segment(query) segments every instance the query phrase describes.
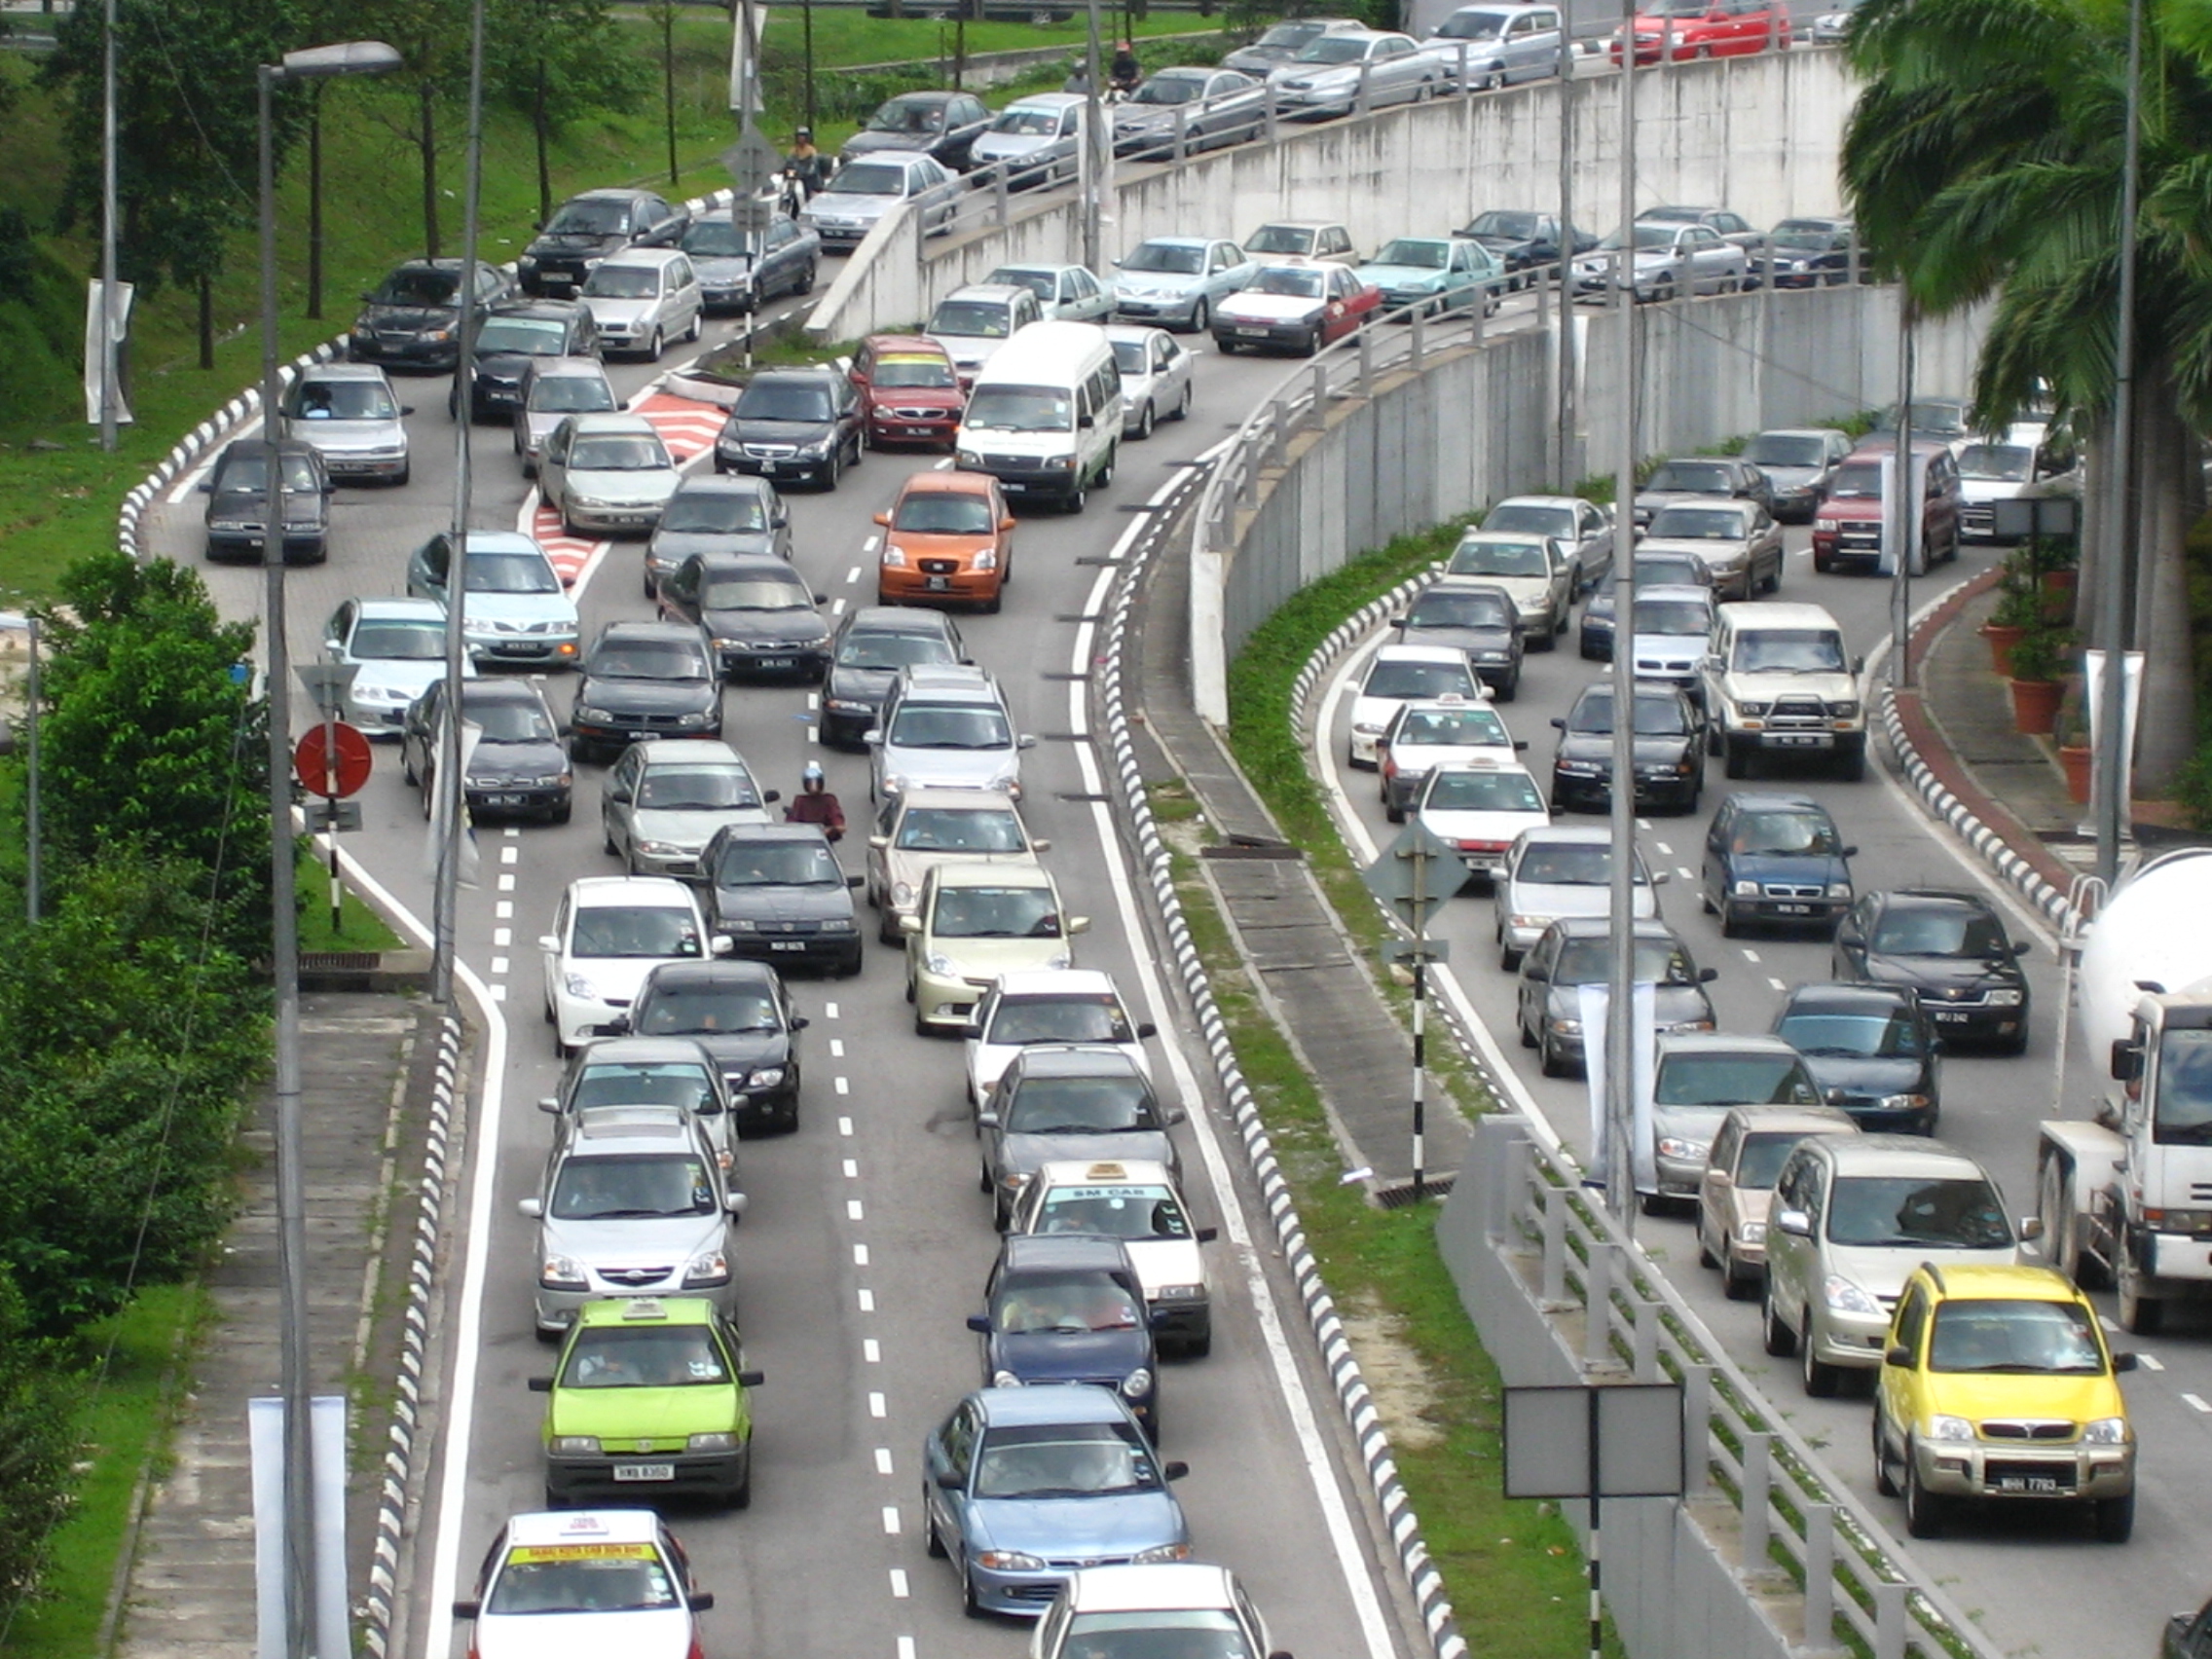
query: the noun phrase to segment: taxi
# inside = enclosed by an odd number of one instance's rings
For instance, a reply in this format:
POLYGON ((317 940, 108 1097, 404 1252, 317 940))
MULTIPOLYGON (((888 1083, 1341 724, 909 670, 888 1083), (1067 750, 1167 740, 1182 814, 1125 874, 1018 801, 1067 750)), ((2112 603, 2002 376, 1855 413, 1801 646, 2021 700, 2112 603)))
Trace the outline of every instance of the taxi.
POLYGON ((578 1309, 553 1376, 530 1379, 530 1389, 550 1395, 542 1428, 547 1506, 560 1508, 584 1492, 614 1491, 658 1504, 675 1495, 703 1496, 739 1509, 750 1503, 750 1388, 760 1385, 761 1373, 745 1369, 739 1333, 707 1298, 602 1300, 578 1309))
POLYGON ((1479 756, 1459 764, 1434 766, 1426 775, 1413 809, 1420 826, 1458 850, 1471 875, 1485 881, 1494 881, 1516 838, 1527 829, 1548 826, 1552 819, 1539 790, 1524 765, 1479 756))
POLYGON ((1081 1234, 1122 1239, 1137 1272, 1160 1344, 1197 1358, 1211 1351, 1210 1284, 1199 1246, 1215 1239, 1216 1229, 1196 1227, 1168 1169, 1159 1161, 1056 1161, 1045 1162, 1015 1201, 1007 1231, 1011 1235, 1081 1234))
POLYGON ((544 1659, 554 1654, 619 1653, 626 1659, 696 1659, 703 1650, 696 1615, 714 1607, 714 1595, 695 1586, 686 1554, 674 1535, 649 1509, 611 1509, 512 1515, 487 1552, 472 1597, 453 1603, 454 1618, 474 1624, 468 1650, 472 1659, 544 1659))
POLYGON ((1487 696, 1486 691, 1463 648, 1385 642, 1370 655, 1353 691, 1346 760, 1354 768, 1379 769, 1377 741, 1402 703, 1457 695, 1470 701, 1487 696))
POLYGON ((1380 796, 1389 823, 1402 823, 1431 768, 1487 758, 1508 759, 1528 747, 1526 741, 1512 738, 1501 717, 1487 703, 1456 692, 1435 698, 1411 700, 1400 704, 1376 741, 1380 796))

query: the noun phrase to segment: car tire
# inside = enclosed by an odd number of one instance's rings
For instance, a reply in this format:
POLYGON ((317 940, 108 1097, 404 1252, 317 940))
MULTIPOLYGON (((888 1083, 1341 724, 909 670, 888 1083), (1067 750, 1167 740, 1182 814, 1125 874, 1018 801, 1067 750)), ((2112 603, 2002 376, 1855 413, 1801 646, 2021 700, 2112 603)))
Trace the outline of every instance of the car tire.
POLYGON ((1394 825, 1403 824, 1407 816, 1405 809, 1393 802, 1385 791, 1382 796, 1383 811, 1386 821, 1394 825))
POLYGON ((987 1196, 995 1192, 996 1186, 988 1165, 979 1164, 978 1191, 987 1196))
POLYGON ((1322 341, 1321 329, 1317 325, 1308 332, 1298 354, 1309 358, 1315 355, 1320 349, 1322 341))
POLYGON ((1738 918, 1733 905, 1723 898, 1716 906, 1723 938, 1733 939, 1739 937, 1743 931, 1743 924, 1738 918))
POLYGON ((1496 700, 1500 702, 1513 702, 1517 700, 1521 670, 1518 665, 1496 689, 1496 700))
POLYGON ((744 1470, 737 1484, 727 1494, 726 1507, 735 1510, 745 1510, 750 1508, 752 1500, 752 1471, 750 1457, 750 1442, 748 1441, 744 1470))
POLYGON ((843 447, 839 445, 834 447, 821 476, 823 487, 828 491, 833 492, 838 489, 844 467, 843 447))
POLYGON ((564 1510, 568 1505, 568 1496, 548 1484, 544 1488, 544 1508, 549 1511, 564 1510))
POLYGON ((1183 1356, 1190 1359, 1200 1359, 1209 1356, 1212 1346, 1212 1337, 1210 1327, 1202 1334, 1186 1340, 1182 1347, 1183 1356))
POLYGON ((1540 1039, 1537 1045, 1539 1052, 1539 1068, 1542 1075, 1548 1078, 1558 1078, 1566 1075, 1567 1068, 1548 1039, 1540 1039))
POLYGON ((964 1556, 960 1564, 960 1572, 962 1596, 962 1611, 965 1617, 972 1619, 982 1619, 988 1616, 987 1610, 982 1605, 977 1596, 973 1580, 964 1556))
POLYGON ((818 277, 818 263, 810 259, 802 270, 793 290, 794 294, 802 297, 812 293, 816 285, 818 277))
POLYGON ((1878 1404, 1871 1416, 1871 1445, 1874 1488, 1879 1496, 1892 1497, 1899 1495, 1899 1487, 1893 1473, 1887 1451, 1887 1439, 1884 1429, 1883 1415, 1878 1404))
POLYGON ((1843 1382, 1843 1369, 1818 1359, 1809 1310, 1798 1339, 1801 1377, 1805 1393, 1812 1398, 1831 1398, 1837 1394, 1843 1382))
POLYGON ((1425 79, 1418 85, 1414 100, 1416 104, 1424 104, 1430 101, 1436 93, 1433 84, 1425 79))
POLYGON ((1732 1248, 1724 1242, 1718 1261, 1724 1294, 1730 1301, 1750 1301, 1756 1294, 1757 1280, 1755 1276, 1741 1270, 1735 1259, 1732 1248))
POLYGON ((1771 1282, 1762 1301, 1762 1342, 1765 1352, 1773 1357, 1784 1358, 1791 1357, 1795 1352, 1796 1335, 1780 1317, 1774 1305, 1771 1282))
POLYGON ((663 332, 660 328, 656 327, 647 344, 645 355, 647 361, 657 361, 663 352, 665 342, 663 332))
POLYGON ((1188 332, 1200 333, 1205 332, 1210 316, 1210 309, 1208 301, 1201 295, 1195 304, 1188 332))
POLYGON ((565 826, 571 822, 572 815, 572 801, 561 803, 548 814, 547 823, 556 826, 565 826))
POLYGON ((1742 780, 1750 775, 1750 752, 1748 746, 1732 739, 1723 738, 1724 773, 1729 780, 1742 780))
POLYGON ((693 344, 699 341, 702 331, 702 313, 693 313, 683 338, 685 344, 693 344))
POLYGON ((2099 1541, 2110 1544, 2126 1543, 2131 1536, 2134 1519, 2135 1495, 2132 1491, 2117 1498, 2097 1500, 2094 1505, 2094 1527, 2099 1541))
POLYGON ((1088 498, 1088 489, 1080 483, 1064 498, 1063 505, 1065 512, 1071 515, 1080 514, 1085 510, 1088 498))
POLYGON ((1193 398, 1192 381, 1186 380, 1182 387, 1177 405, 1170 418, 1176 421, 1186 420, 1190 414, 1193 398))
POLYGON ((1001 588, 993 592, 989 598, 981 603, 980 609, 985 614, 997 614, 1001 612, 1003 605, 1003 593, 1004 581, 1002 577, 1001 588))
POLYGON ((1909 1440, 1906 1446, 1902 1487, 1906 1515, 1906 1530, 1913 1538, 1934 1539, 1943 1535, 1946 1505, 1936 1494, 1929 1493, 1921 1483, 1917 1471, 1917 1460, 1909 1440))
POLYGON ((1538 634, 1527 637, 1526 648, 1548 652, 1555 650, 1559 635, 1557 627, 1547 627, 1538 634))
POLYGON ((945 1559, 947 1553, 939 1533, 925 1494, 923 1504, 926 1555, 932 1559, 945 1559))
POLYGON ((1132 437, 1138 442, 1151 438, 1157 422, 1153 402, 1149 398, 1144 405, 1141 413, 1138 426, 1132 437))

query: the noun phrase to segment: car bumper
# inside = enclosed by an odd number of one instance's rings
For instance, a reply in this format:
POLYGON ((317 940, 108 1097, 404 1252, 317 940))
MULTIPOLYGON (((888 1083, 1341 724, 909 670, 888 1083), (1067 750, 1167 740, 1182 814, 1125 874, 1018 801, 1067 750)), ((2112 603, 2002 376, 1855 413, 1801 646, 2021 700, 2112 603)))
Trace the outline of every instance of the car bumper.
POLYGON ((645 723, 605 725, 575 721, 571 729, 575 748, 601 753, 619 752, 633 743, 648 741, 719 740, 722 735, 718 721, 715 725, 681 729, 652 727, 645 723))
MULTIPOLYGON (((1685 810, 1697 801, 1702 784, 1702 768, 1686 774, 1670 774, 1663 778, 1637 778, 1633 796, 1638 806, 1668 807, 1685 810)), ((1610 803, 1610 777, 1567 776, 1554 778, 1553 793, 1554 809, 1603 810, 1610 803)))
POLYGON ((1236 322, 1217 323, 1212 332, 1218 348, 1225 350, 1235 348, 1254 349, 1304 350, 1309 342, 1317 342, 1323 333, 1319 321, 1309 322, 1278 323, 1236 322))
POLYGON ((535 1318, 539 1331, 554 1335, 568 1330, 582 1308, 595 1302, 655 1296, 700 1297, 713 1302, 724 1317, 735 1319, 737 1308, 735 1278, 715 1286, 683 1286, 681 1263, 668 1273, 666 1282, 637 1286, 609 1283, 601 1288, 579 1290, 551 1288, 540 1282, 535 1291, 535 1318))
POLYGON ((1948 1039, 1994 1042, 2015 1040, 2027 1027, 2029 1009, 2026 1003, 2004 1007, 1981 1005, 1961 1007, 1924 998, 1922 1005, 1938 1033, 1948 1039))
POLYGON ((787 1064, 785 1070, 786 1082, 775 1087, 750 1089, 743 1088, 743 1075, 725 1074, 731 1100, 731 1115, 734 1125, 743 1130, 796 1126, 799 1087, 795 1071, 787 1064))
POLYGON ((1878 570, 1883 554, 1878 541, 1846 540, 1839 536, 1825 542, 1816 536, 1815 552, 1824 555, 1829 571, 1878 570))
POLYGON ((591 1041, 598 1035, 598 1027, 611 1022, 617 1014, 626 1014, 630 1006, 629 1002, 612 1003, 597 998, 579 998, 563 989, 555 993, 552 999, 553 1021, 560 1039, 572 1047, 591 1041))
POLYGON ((832 465, 833 445, 831 455, 810 456, 796 454, 766 456, 717 446, 714 462, 719 471, 777 479, 819 480, 827 477, 832 465))
POLYGON ((1925 1106, 1901 1108, 1886 1107, 1871 1099, 1858 1100, 1840 1098, 1828 1102, 1849 1115, 1862 1131, 1933 1135, 1938 1117, 1938 1106, 1933 1102, 1925 1106))
POLYGON ((1742 924, 1766 925, 1783 928, 1832 929, 1851 905, 1852 899, 1801 898, 1729 895, 1725 901, 1725 913, 1730 920, 1742 924))
POLYGON ((573 634, 535 635, 502 635, 469 637, 465 643, 471 658, 480 666, 491 664, 531 664, 546 666, 572 666, 577 656, 577 641, 573 634))
POLYGON ((732 678, 796 677, 810 679, 818 678, 828 670, 829 654, 824 645, 725 645, 717 648, 723 673, 732 678))
MULTIPOLYGON (((1786 522, 1804 523, 1810 521, 1817 510, 1822 498, 1818 491, 1808 488, 1775 492, 1771 512, 1777 519, 1786 522)), ((1791 281, 1787 277, 1778 279, 1777 286, 1789 286, 1791 281)))
POLYGON ((648 535, 658 527, 662 513, 662 504, 593 505, 565 501, 563 511, 566 522, 576 530, 597 532, 608 535, 648 535))
MULTIPOLYGON (((263 537, 259 533, 210 532, 206 538, 207 553, 212 558, 239 560, 249 559, 257 561, 263 557, 263 537)), ((288 562, 304 558, 321 558, 327 555, 327 534, 318 530, 311 534, 288 533, 283 536, 282 556, 288 562)))
POLYGON ((877 586, 885 604, 985 604, 998 597, 1003 582, 999 570, 982 571, 962 571, 941 574, 932 574, 908 569, 880 569, 877 586))
POLYGON ((941 419, 918 420, 894 414, 871 414, 866 424, 870 444, 949 445, 955 440, 959 422, 958 413, 948 413, 941 419))
POLYGON ((1822 1362, 1850 1369, 1873 1369, 1880 1365, 1885 1351, 1890 1328, 1890 1313, 1871 1315, 1824 1310, 1813 1317, 1811 1331, 1813 1356, 1822 1362))
POLYGON ((1172 324, 1188 325, 1195 320, 1199 295, 1195 294, 1173 299, 1146 299, 1117 298, 1113 313, 1117 319, 1136 323, 1165 326, 1172 324))
POLYGON ((1210 1299, 1202 1297, 1195 1299, 1154 1300, 1147 1302, 1157 1337, 1168 1343, 1189 1343, 1209 1341, 1211 1336, 1210 1299))
POLYGON ((634 846, 629 854, 630 864, 637 874, 663 876, 688 881, 696 879, 699 873, 698 855, 701 849, 662 854, 649 854, 634 846))
POLYGON ((1348 115, 1356 105, 1356 92, 1331 91, 1296 92, 1277 90, 1277 108, 1279 116, 1288 119, 1348 115))
POLYGON ((481 789, 471 787, 464 791, 471 817, 483 819, 514 817, 553 817, 570 809, 572 798, 572 785, 553 786, 517 786, 481 789))
POLYGON ((344 718, 369 737, 390 736, 395 737, 401 735, 407 704, 361 704, 349 699, 346 704, 344 718))
POLYGON ((781 968, 850 971, 858 967, 863 952, 862 939, 857 926, 844 932, 791 936, 756 933, 734 934, 731 954, 734 958, 771 962, 781 968))
POLYGON ((880 718, 880 707, 843 708, 825 702, 820 715, 820 741, 841 747, 859 747, 865 734, 878 724, 880 718))
POLYGON ((349 355, 351 361, 426 370, 452 370, 459 361, 458 343, 453 340, 430 342, 414 339, 399 340, 380 339, 372 335, 354 334, 350 337, 349 355))
POLYGON ((934 974, 926 969, 917 969, 913 976, 915 1018, 931 1026, 957 1030, 968 1023, 978 1001, 988 990, 991 981, 934 974))
POLYGON ((547 1456, 545 1483, 549 1494, 568 1499, 588 1495, 610 1495, 652 1503, 671 1495, 703 1495, 727 1500, 746 1488, 749 1475, 750 1444, 730 1454, 642 1454, 620 1456, 547 1456), (645 1478, 624 1471, 645 1471, 645 1478))
POLYGON ((1350 733, 1347 746, 1348 755, 1353 765, 1372 768, 1378 764, 1378 740, 1380 732, 1371 733, 1359 731, 1356 727, 1350 733))
POLYGON ((2108 1499, 2127 1495, 2135 1487, 2135 1446, 2043 1448, 2030 1443, 1958 1443, 1914 1440, 1912 1448, 1917 1477, 1925 1491, 1942 1495, 1980 1498, 2043 1500, 2108 1499))
POLYGON ((333 480, 339 482, 383 482, 396 480, 409 470, 409 457, 406 453, 390 456, 353 456, 324 452, 323 459, 325 469, 333 480))

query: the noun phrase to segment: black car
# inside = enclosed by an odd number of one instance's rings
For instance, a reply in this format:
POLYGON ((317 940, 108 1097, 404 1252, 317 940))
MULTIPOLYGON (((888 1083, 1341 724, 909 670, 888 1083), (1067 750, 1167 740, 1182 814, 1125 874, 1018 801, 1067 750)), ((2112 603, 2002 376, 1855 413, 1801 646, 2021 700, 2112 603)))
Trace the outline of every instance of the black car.
POLYGON ((1742 791, 1729 795, 1715 811, 1707 830, 1700 871, 1702 908, 1719 916, 1724 936, 1735 937, 1748 922, 1828 933, 1851 906, 1854 895, 1849 861, 1859 849, 1844 844, 1828 810, 1807 794, 1742 791))
POLYGON ((1996 906, 1979 894, 1942 889, 1904 889, 1870 893, 1862 898, 1839 925, 1834 941, 1831 972, 1836 977, 1912 986, 1936 1028, 1948 1044, 1963 1040, 1992 1044, 2015 1055, 2025 1050, 2029 1035, 2030 985, 2019 959, 2031 946, 2010 940, 1996 906))
POLYGON ((1826 1103, 1849 1113, 1863 1130, 1934 1135, 1938 1121, 1941 1045, 1912 987, 1845 981, 1799 985, 1788 994, 1772 1029, 1797 1050, 1826 1103))
MULTIPOLYGON (((1638 682, 1634 691, 1634 792, 1636 807, 1694 812, 1701 796, 1705 756, 1704 722, 1694 703, 1680 688, 1663 682, 1638 682)), ((1613 686, 1606 681, 1586 685, 1566 717, 1555 717, 1551 722, 1561 733, 1553 767, 1552 807, 1555 814, 1574 810, 1604 811, 1609 806, 1614 717, 1613 686)))
POLYGON ((912 663, 951 663, 969 661, 956 622, 942 611, 899 606, 869 606, 850 610, 839 624, 830 648, 830 663, 824 682, 819 724, 820 741, 834 747, 862 750, 865 733, 876 725, 886 697, 899 669, 912 663))
MULTIPOLYGON (((266 522, 267 446, 260 437, 237 440, 226 446, 199 489, 208 497, 204 516, 206 537, 205 556, 209 561, 238 558, 263 560, 266 522)), ((320 454, 312 446, 298 440, 280 440, 277 447, 283 491, 282 519, 282 556, 285 563, 322 563, 328 556, 329 498, 335 491, 320 454)))
MULTIPOLYGON (((596 357, 603 354, 592 313, 581 301, 540 300, 512 301, 496 308, 477 324, 469 385, 470 419, 510 418, 521 402, 523 380, 534 359, 596 357)), ((458 377, 448 411, 458 417, 460 390, 458 377)))
POLYGON ((798 1127, 801 1072, 796 1034, 810 1023, 793 1009, 778 971, 769 964, 755 961, 691 960, 663 962, 650 971, 627 1014, 618 1016, 605 1034, 692 1038, 723 1072, 734 1123, 741 1132, 773 1127, 791 1131, 798 1127))
POLYGON ((1515 701, 1524 659, 1525 641, 1518 608, 1505 589, 1478 580, 1444 578, 1426 588, 1395 622, 1400 644, 1456 646, 1464 650, 1477 676, 1500 701, 1515 701))
POLYGON ((969 1316, 968 1327, 979 1336, 982 1384, 1090 1383, 1118 1392, 1155 1445, 1160 1434, 1158 1355, 1142 1286, 1125 1245, 1116 1238, 1076 1235, 1040 1235, 1006 1237, 985 1288, 985 1312, 969 1316))
POLYGON ((1823 284, 1840 285, 1865 277, 1864 252, 1852 220, 1826 217, 1794 217, 1780 221, 1769 235, 1764 262, 1775 288, 1808 288, 1823 284))
MULTIPOLYGON (((459 296, 461 263, 459 259, 411 260, 395 268, 377 288, 362 296, 363 307, 348 338, 350 360, 433 371, 452 370, 459 358, 459 296)), ((476 267, 475 304, 489 310, 514 293, 514 280, 496 266, 480 260, 476 267)))
POLYGON ((659 583, 694 553, 760 554, 792 561, 793 549, 789 511, 773 484, 762 478, 709 473, 685 475, 664 507, 645 553, 643 589, 647 600, 657 597, 659 583))
POLYGON ((902 93, 884 102, 840 149, 840 164, 887 152, 927 153, 951 171, 966 171, 973 166, 972 147, 991 122, 991 112, 975 93, 954 91, 927 91, 902 93))
MULTIPOLYGON (((1560 1076, 1583 1070, 1587 1062, 1579 987, 1608 982, 1614 947, 1609 920, 1604 915, 1556 918, 1523 959, 1517 990, 1517 1028, 1522 1047, 1538 1049, 1543 1075, 1560 1076)), ((1635 979, 1654 984, 1655 1029, 1661 1033, 1714 1030, 1716 1016, 1705 986, 1718 977, 1715 969, 1697 967, 1687 945, 1662 920, 1650 919, 1634 923, 1635 979)))
POLYGON ((746 312, 780 294, 810 294, 816 282, 822 245, 819 233, 790 216, 777 214, 760 237, 738 229, 727 209, 701 215, 686 229, 679 245, 691 258, 707 312, 746 312))
MULTIPOLYGON (((572 797, 572 772, 556 723, 538 688, 523 678, 464 680, 461 700, 462 719, 480 729, 464 782, 465 800, 472 819, 536 816, 557 825, 570 822, 572 797)), ((410 706, 402 722, 401 760, 404 781, 422 788, 424 817, 433 816, 436 767, 441 754, 446 681, 436 681, 410 706)))
POLYGON ((1693 457, 1665 461, 1640 489, 1633 505, 1633 523, 1640 532, 1647 526, 1658 508, 1682 498, 1699 497, 1750 499, 1772 511, 1772 488, 1762 469, 1739 458, 1693 457))
MULTIPOLYGON (((1613 571, 1608 571, 1592 592, 1584 608, 1578 635, 1579 653, 1584 659, 1609 661, 1611 656, 1617 589, 1613 571)), ((1692 553, 1660 551, 1635 556, 1633 573, 1637 588, 1663 586, 1712 586, 1712 567, 1692 553)))
POLYGON ((993 1198, 994 1221, 1003 1231, 1021 1189, 1051 1161, 1136 1161, 1161 1162, 1180 1184, 1181 1161, 1167 1130, 1182 1120, 1181 1112, 1162 1107, 1147 1075, 1126 1051, 1109 1045, 1039 1044, 1024 1047, 1012 1058, 980 1109, 977 1121, 981 1136, 979 1188, 993 1198))
POLYGON ((669 203, 652 191, 630 188, 604 188, 584 192, 561 204, 517 261, 522 289, 531 294, 572 293, 601 259, 633 246, 675 246, 691 221, 688 209, 669 203))
POLYGON ((571 750, 577 760, 617 755, 631 743, 671 737, 719 738, 722 730, 721 683, 715 653, 697 626, 672 622, 617 621, 605 626, 581 662, 571 718, 571 750))
POLYGON ((769 555, 693 554, 659 583, 658 600, 662 616, 690 622, 706 630, 728 676, 824 678, 829 662, 829 628, 819 609, 828 597, 811 591, 787 561, 769 555))
POLYGON ((715 470, 809 480, 834 491, 846 465, 858 465, 862 460, 864 409, 857 390, 846 377, 828 367, 764 371, 756 375, 741 393, 715 443, 715 470))
POLYGON ((700 870, 713 930, 731 939, 734 956, 770 961, 783 968, 807 967, 848 976, 860 972, 864 945, 851 893, 865 878, 846 874, 837 863, 821 825, 799 823, 727 825, 717 831, 700 856, 700 870))
MULTIPOLYGON (((1517 289, 1531 279, 1524 274, 1538 266, 1559 267, 1562 253, 1560 226, 1558 216, 1530 211, 1493 209, 1483 212, 1453 236, 1479 243, 1499 260, 1517 289)), ((1596 235, 1570 226, 1567 231, 1568 255, 1581 254, 1597 246, 1596 235)))

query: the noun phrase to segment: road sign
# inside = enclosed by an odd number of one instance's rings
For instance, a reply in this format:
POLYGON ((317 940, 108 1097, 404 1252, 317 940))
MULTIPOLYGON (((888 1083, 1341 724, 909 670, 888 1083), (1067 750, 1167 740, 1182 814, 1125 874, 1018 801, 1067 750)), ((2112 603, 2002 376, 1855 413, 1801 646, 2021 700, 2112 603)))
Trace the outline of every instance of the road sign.
POLYGON ((758 246, 757 239, 764 238, 770 227, 775 213, 775 204, 772 200, 762 197, 741 197, 733 203, 730 210, 733 227, 739 233, 755 240, 752 245, 758 246))
POLYGON ((312 725, 298 741, 293 756, 295 771, 300 783, 312 793, 340 799, 356 793, 368 780, 372 767, 371 747, 365 735, 356 727, 343 721, 312 725), (326 744, 331 733, 335 733, 335 788, 326 776, 326 744))
POLYGON ((1385 939, 1381 945, 1381 956, 1385 964, 1442 963, 1450 959, 1450 940, 1442 939, 1424 938, 1419 940, 1404 939, 1385 939))
POLYGON ((1409 821, 1395 840, 1362 872, 1363 884, 1410 929, 1418 932, 1467 880, 1467 866, 1456 848, 1416 820, 1409 821))
POLYGON ((363 824, 361 803, 351 800, 317 800, 307 803, 303 810, 309 833, 319 833, 335 830, 343 832, 359 831, 363 824))
POLYGON ((771 142, 748 124, 738 139, 719 159, 733 180, 737 198, 741 201, 756 195, 766 188, 782 166, 782 158, 771 142))
POLYGON ((312 660, 294 665, 296 676, 319 713, 344 715, 345 701, 359 671, 359 664, 329 661, 312 660))

